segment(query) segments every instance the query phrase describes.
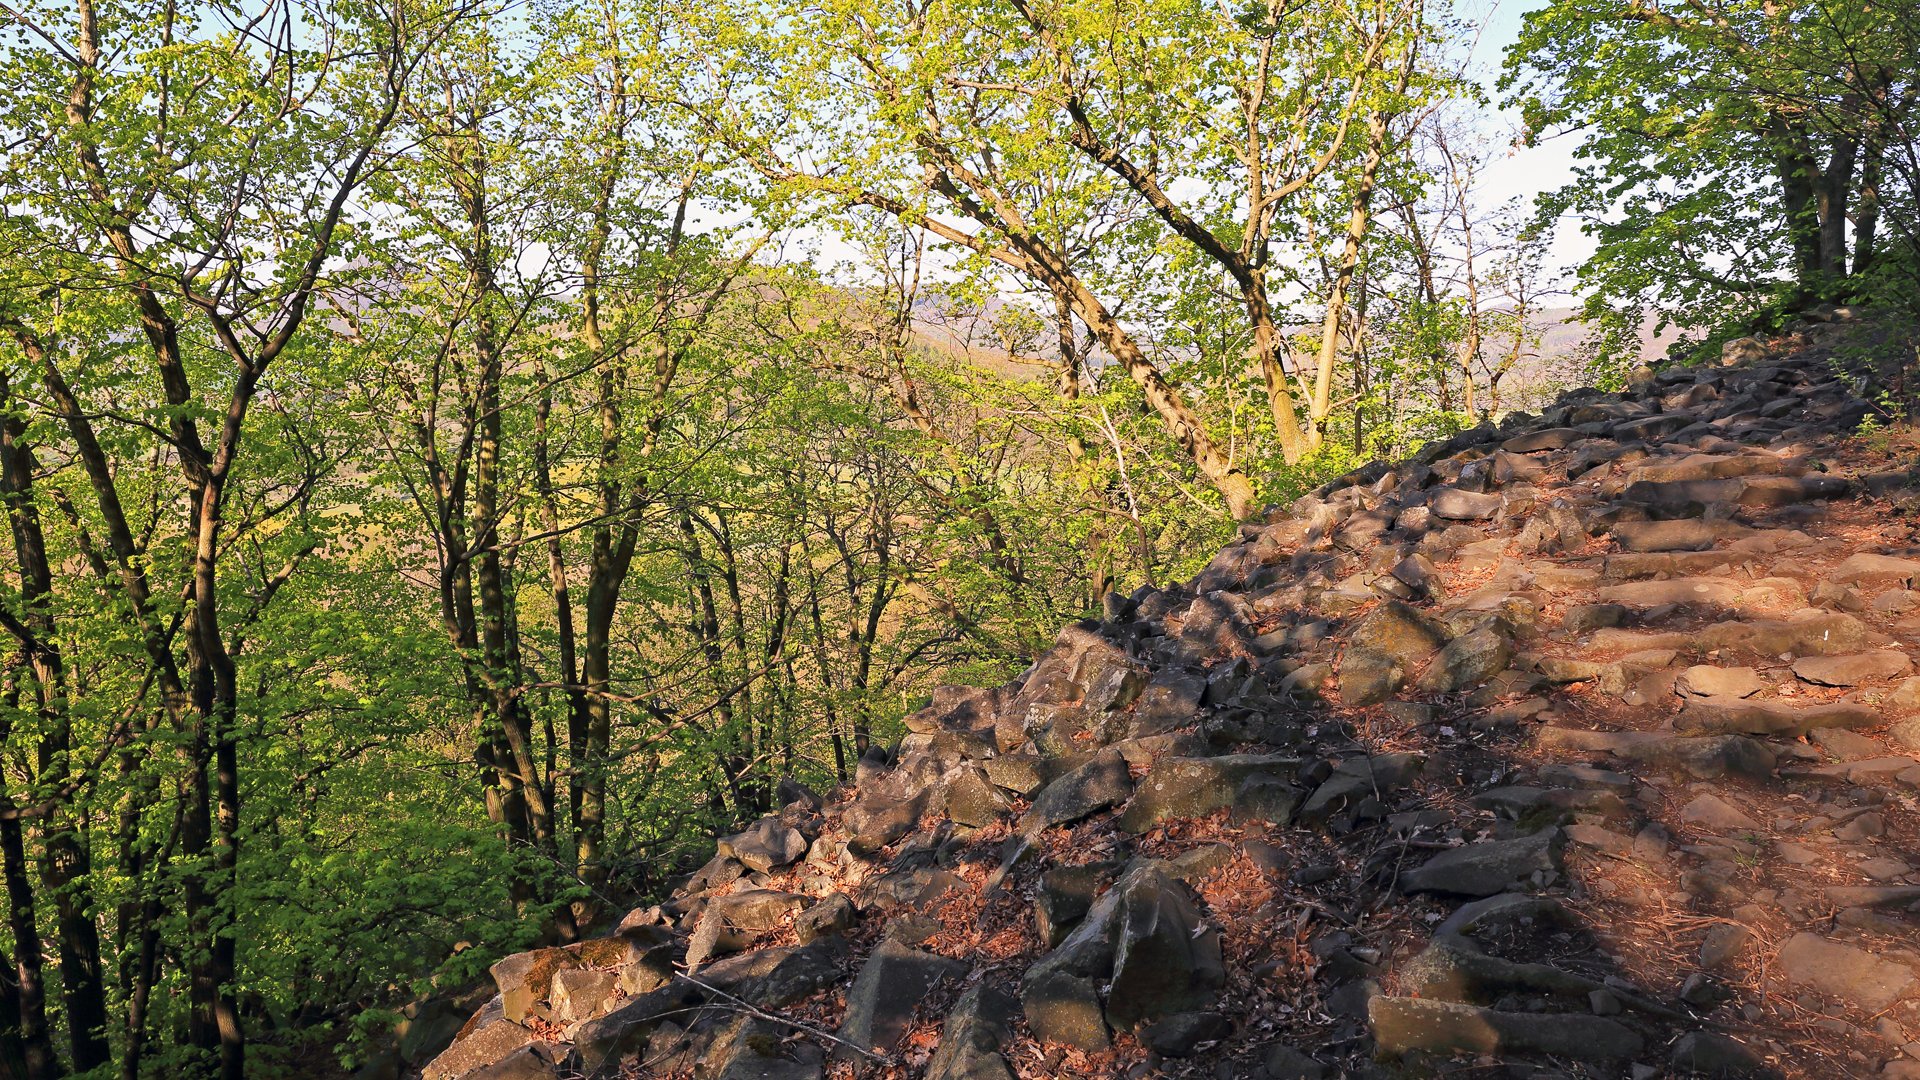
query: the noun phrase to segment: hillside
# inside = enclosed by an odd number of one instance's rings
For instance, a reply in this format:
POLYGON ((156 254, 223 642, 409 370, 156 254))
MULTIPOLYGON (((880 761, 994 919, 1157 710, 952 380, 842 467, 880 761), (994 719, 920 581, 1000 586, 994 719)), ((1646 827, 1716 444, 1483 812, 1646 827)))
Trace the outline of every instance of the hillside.
MULTIPOLYGON (((944 688, 892 753, 871 752, 853 785, 820 796, 788 784, 784 809, 734 836, 663 904, 628 913, 609 937, 502 959, 493 995, 429 1063, 426 1017, 409 1037, 426 1080, 567 1077, 823 1078, 1503 1076, 1920 1076, 1915 787, 1920 787, 1920 598, 1919 491, 1910 445, 1852 436, 1871 411, 1831 359, 1837 327, 1812 326, 1718 367, 1649 373, 1624 395, 1571 391, 1551 407, 1343 478, 1249 528, 1195 580, 1110 604, 1105 619, 1068 627, 1023 677, 997 689, 944 688)), ((405 1070, 392 1056, 367 1075, 405 1070)))

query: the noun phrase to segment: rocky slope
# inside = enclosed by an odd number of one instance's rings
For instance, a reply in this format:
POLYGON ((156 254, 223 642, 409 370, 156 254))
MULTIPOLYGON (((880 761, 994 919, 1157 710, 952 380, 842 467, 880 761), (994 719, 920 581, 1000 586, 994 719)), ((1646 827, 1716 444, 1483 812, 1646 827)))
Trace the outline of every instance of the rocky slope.
POLYGON ((1911 660, 1920 638, 1916 475, 1898 440, 1851 438, 1868 413, 1816 328, 1796 343, 1736 343, 1726 367, 1647 373, 1626 395, 1573 392, 1540 415, 1466 433, 1405 463, 1365 468, 1270 516, 1186 585, 1112 599, 1104 619, 1068 627, 1022 678, 997 689, 944 688, 895 751, 862 760, 856 783, 823 799, 789 784, 784 810, 734 837, 665 904, 628 914, 611 937, 506 958, 493 969, 499 992, 423 1070, 426 1080, 607 1076, 785 1080, 862 1076, 967 1080, 1054 1077, 1592 1076, 1763 1075, 1920 1077, 1920 813, 1920 685, 1911 660))

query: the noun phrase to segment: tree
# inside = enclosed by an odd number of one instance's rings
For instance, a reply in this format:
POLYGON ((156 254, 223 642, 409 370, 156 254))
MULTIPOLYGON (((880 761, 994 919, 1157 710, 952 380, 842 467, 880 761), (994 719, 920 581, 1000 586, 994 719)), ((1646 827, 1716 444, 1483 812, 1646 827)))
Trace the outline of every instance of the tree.
POLYGON ((1665 318, 1698 325, 1775 301, 1790 308, 1849 295, 1855 274, 1875 260, 1887 125, 1867 120, 1871 102, 1911 107, 1911 62, 1885 53, 1872 5, 1693 0, 1670 9, 1626 0, 1560 0, 1528 15, 1501 84, 1524 106, 1529 130, 1535 137, 1559 128, 1582 131, 1577 179, 1541 203, 1542 220, 1576 213, 1598 247, 1581 271, 1596 305, 1659 303, 1665 318))

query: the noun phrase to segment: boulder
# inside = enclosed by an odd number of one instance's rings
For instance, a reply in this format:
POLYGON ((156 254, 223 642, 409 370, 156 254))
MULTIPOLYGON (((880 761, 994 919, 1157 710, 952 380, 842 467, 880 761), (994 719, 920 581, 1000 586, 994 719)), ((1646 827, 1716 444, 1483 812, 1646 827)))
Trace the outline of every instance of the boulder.
POLYGON ((1118 888, 1121 894, 1121 912, 1106 1010, 1107 1021, 1116 1029, 1129 1029, 1173 1014, 1201 1009, 1210 1004, 1226 980, 1218 930, 1203 920, 1184 886, 1157 871, 1131 873, 1118 888))
POLYGON ((568 969, 556 973, 551 984, 550 999, 555 1022, 564 1025, 593 1018, 601 1013, 611 1002, 618 979, 616 971, 600 969, 568 969))
POLYGON ((846 946, 836 938, 828 938, 806 945, 753 950, 712 963, 698 974, 698 981, 761 1008, 776 1009, 796 1003, 839 981, 847 954, 846 946))
POLYGON ((848 990, 846 1011, 837 1035, 842 1040, 868 1051, 890 1051, 906 1033, 916 1007, 944 980, 961 978, 969 968, 965 962, 910 948, 893 939, 886 939, 873 951, 848 990))
POLYGON ((685 1023, 687 1009, 704 1002, 704 993, 685 980, 677 980, 658 990, 627 1000, 609 1013, 581 1024, 572 1034, 575 1050, 588 1076, 612 1072, 623 1057, 643 1050, 654 1032, 670 1020, 685 1023))
POLYGON ((792 1046, 786 1040, 792 1029, 768 1018, 742 1014, 727 1019, 709 1035, 694 1074, 701 1080, 821 1080, 825 1069, 816 1048, 803 1044, 792 1046), (790 1048, 795 1056, 786 1056, 790 1048))
POLYGON ((1442 487, 1431 493, 1427 505, 1433 515, 1448 520, 1471 521, 1485 520, 1496 516, 1504 506, 1504 499, 1500 494, 1472 492, 1453 487, 1442 487))
POLYGON ((1701 650, 1742 649, 1768 656, 1836 655, 1859 651, 1867 642, 1867 625, 1847 613, 1810 610, 1795 612, 1784 619, 1737 620, 1713 624, 1694 635, 1691 643, 1701 650))
POLYGON ((1560 829, 1548 829, 1534 834, 1507 840, 1491 840, 1472 843, 1440 853, 1421 866, 1401 875, 1401 887, 1408 892, 1433 892, 1482 897, 1504 892, 1510 884, 1538 873, 1555 873, 1559 868, 1560 829))
POLYGON ((1389 798, 1412 781, 1426 762, 1424 758, 1410 751, 1349 758, 1336 765, 1330 775, 1313 792, 1299 809, 1300 818, 1307 821, 1320 821, 1352 803, 1368 797, 1389 798))
POLYGON ((1119 820, 1122 830, 1139 834, 1168 819, 1197 818, 1234 805, 1243 785, 1252 778, 1266 776, 1288 779, 1298 770, 1299 759, 1278 755, 1239 754, 1200 758, 1164 758, 1156 762, 1133 790, 1132 798, 1119 820))
POLYGON ((759 820, 746 831, 718 841, 717 852, 735 859, 753 871, 763 873, 795 863, 807 853, 808 839, 798 831, 785 825, 776 817, 766 817, 759 820))
POLYGON ((1351 707, 1364 707, 1389 700, 1405 683, 1405 672, 1400 661, 1388 654, 1363 647, 1350 647, 1342 657, 1339 673, 1339 686, 1343 703, 1351 707))
POLYGON ((425 1066, 422 1074, 423 1080, 454 1080, 499 1061, 532 1042, 534 1037, 531 1031, 505 1016, 501 997, 495 997, 470 1019, 453 1043, 425 1066))
POLYGON ((1675 683, 1675 689, 1681 694, 1691 696, 1745 698, 1752 696, 1767 688, 1769 684, 1751 667, 1721 667, 1706 665, 1695 665, 1681 672, 1675 683))
POLYGON ((1207 1011, 1176 1013, 1146 1025, 1140 1033, 1141 1040, 1156 1053, 1165 1058, 1184 1058, 1212 1045, 1231 1033, 1234 1023, 1220 1013, 1207 1011))
POLYGON ((1365 649, 1392 657, 1408 670, 1420 668, 1447 644, 1450 635, 1440 622, 1399 601, 1386 601, 1362 618, 1349 636, 1349 649, 1365 649))
POLYGON ((500 994, 503 1016, 514 1023, 523 1022, 536 1004, 547 1000, 552 979, 557 971, 578 966, 579 960, 564 948, 544 948, 507 956, 492 965, 489 972, 500 994))
POLYGON ((946 813, 949 818, 959 824, 974 827, 991 825, 1011 810, 1011 802, 979 767, 967 766, 957 771, 948 783, 946 794, 946 813))
POLYGON ((1828 573, 1829 580, 1850 584, 1883 584, 1896 583, 1909 587, 1920 584, 1920 560, 1868 553, 1856 553, 1846 558, 1828 573))
POLYGON ((1014 1075, 1000 1052, 1012 1039, 1012 1020, 1017 1004, 1011 997, 996 987, 981 982, 966 991, 949 1012, 943 1025, 939 1044, 924 1074, 924 1080, 1014 1080, 1014 1075))
POLYGON ((1736 1078, 1760 1078, 1774 1075, 1757 1053, 1733 1038, 1714 1032, 1696 1031, 1683 1036, 1673 1046, 1671 1061, 1676 1071, 1685 1074, 1732 1080, 1736 1078))
POLYGON ((1845 1002, 1870 1014, 1882 1012, 1905 995, 1914 986, 1915 974, 1908 967, 1855 947, 1826 939, 1814 933, 1801 932, 1782 946, 1775 960, 1776 969, 1788 980, 1845 1002))
POLYGON ((1133 786, 1127 763, 1117 750, 1107 748, 1098 752, 1091 760, 1059 777, 1041 790, 1020 822, 1021 831, 1027 832, 1075 822, 1126 801, 1132 792, 1133 786))
POLYGON ((1145 685, 1135 709, 1129 736, 1135 738, 1159 734, 1186 726, 1196 721, 1202 697, 1207 689, 1204 673, 1186 668, 1169 668, 1156 673, 1145 685))
POLYGON ((1624 550, 1634 552, 1702 551, 1712 549, 1720 539, 1736 537, 1746 530, 1726 522, 1689 518, 1661 521, 1623 522, 1614 526, 1611 532, 1616 544, 1624 550))
POLYGON ((1874 682, 1881 682, 1905 675, 1913 669, 1912 659, 1904 652, 1893 649, 1884 649, 1871 652, 1841 655, 1802 657, 1792 664, 1794 676, 1805 682, 1828 687, 1852 687, 1874 682))
POLYGON ((1509 638, 1492 628, 1482 628, 1471 632, 1448 643, 1434 659, 1419 682, 1420 688, 1429 692, 1452 693, 1475 688, 1507 668, 1512 656, 1509 638))
POLYGON ((1755 833, 1762 831, 1759 823, 1737 807, 1716 795, 1704 794, 1697 797, 1682 808, 1680 816, 1682 821, 1701 826, 1709 830, 1724 833, 1734 832, 1755 833))
POLYGON ((746 948, 762 934, 779 926, 786 917, 800 911, 808 902, 808 897, 772 890, 756 889, 719 897, 707 904, 688 943, 686 962, 690 970, 696 969, 710 959, 746 948))
POLYGON ((1564 449, 1585 438, 1583 433, 1573 428, 1560 427, 1540 429, 1511 438, 1502 443, 1501 448, 1510 453, 1531 453, 1564 449))
POLYGON ((1022 797, 1029 798, 1039 791, 1050 776, 1046 760, 1035 754, 1025 753, 1003 753, 979 764, 992 784, 1022 797))
POLYGON ((1737 607, 1743 589, 1739 582, 1709 577, 1683 577, 1674 579, 1630 582, 1606 587, 1595 593, 1602 602, 1616 603, 1635 608, 1652 608, 1670 605, 1690 605, 1726 608, 1737 607))
POLYGON ((571 1074, 571 1070, 562 1070, 555 1059, 564 1057, 565 1047, 559 1044, 534 1043, 516 1049, 498 1061, 463 1074, 459 1080, 559 1080, 563 1076, 571 1074))
POLYGON ((1724 696, 1691 698, 1674 721, 1674 730, 1684 734, 1721 733, 1798 736, 1819 728, 1859 729, 1876 726, 1880 720, 1879 712, 1869 707, 1851 702, 1801 706, 1773 700, 1753 700, 1724 696))
POLYGON ((1097 896, 1115 878, 1119 864, 1110 861, 1055 868, 1041 875, 1035 899, 1035 917, 1036 929, 1045 947, 1052 948, 1061 944, 1092 908, 1097 896))
POLYGON ((851 899, 842 893, 833 893, 802 911, 793 921, 797 940, 804 945, 823 939, 839 936, 851 927, 859 915, 851 899))
POLYGON ((1620 1060, 1634 1057, 1643 1049, 1643 1041, 1632 1029, 1615 1020, 1591 1015, 1502 1012, 1468 1005, 1384 995, 1371 999, 1367 1011, 1379 1054, 1397 1058, 1411 1052, 1494 1054, 1534 1052, 1585 1060, 1620 1060))
POLYGON ((1111 1037, 1105 1021, 1097 984, 1094 979, 1057 970, 1029 973, 1023 984, 1021 999, 1023 1012, 1036 1038, 1044 1044, 1063 1045, 1091 1053, 1103 1051, 1111 1047, 1111 1037))

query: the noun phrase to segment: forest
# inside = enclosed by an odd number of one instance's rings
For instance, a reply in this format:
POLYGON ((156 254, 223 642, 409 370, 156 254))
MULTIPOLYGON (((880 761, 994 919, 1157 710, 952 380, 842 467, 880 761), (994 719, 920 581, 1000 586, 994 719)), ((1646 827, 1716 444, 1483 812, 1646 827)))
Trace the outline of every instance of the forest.
POLYGON ((413 999, 478 980, 501 955, 600 926, 707 859, 714 835, 774 809, 782 780, 829 788, 894 739, 937 681, 993 685, 1022 670, 1059 628, 1139 589, 1192 576, 1237 529, 1338 474, 1543 404, 1569 386, 1621 387, 1639 364, 1718 360, 1723 342, 1837 305, 1880 311, 1913 353, 1920 298, 1920 5, 1910 0, 1545 0, 1494 13, 1421 0, 223 0, 0 0, 0 491, 11 543, 0 544, 0 871, 0 1076, 287 1077, 350 1072, 413 999), (1554 184, 1515 173, 1543 145, 1573 162, 1554 184))

